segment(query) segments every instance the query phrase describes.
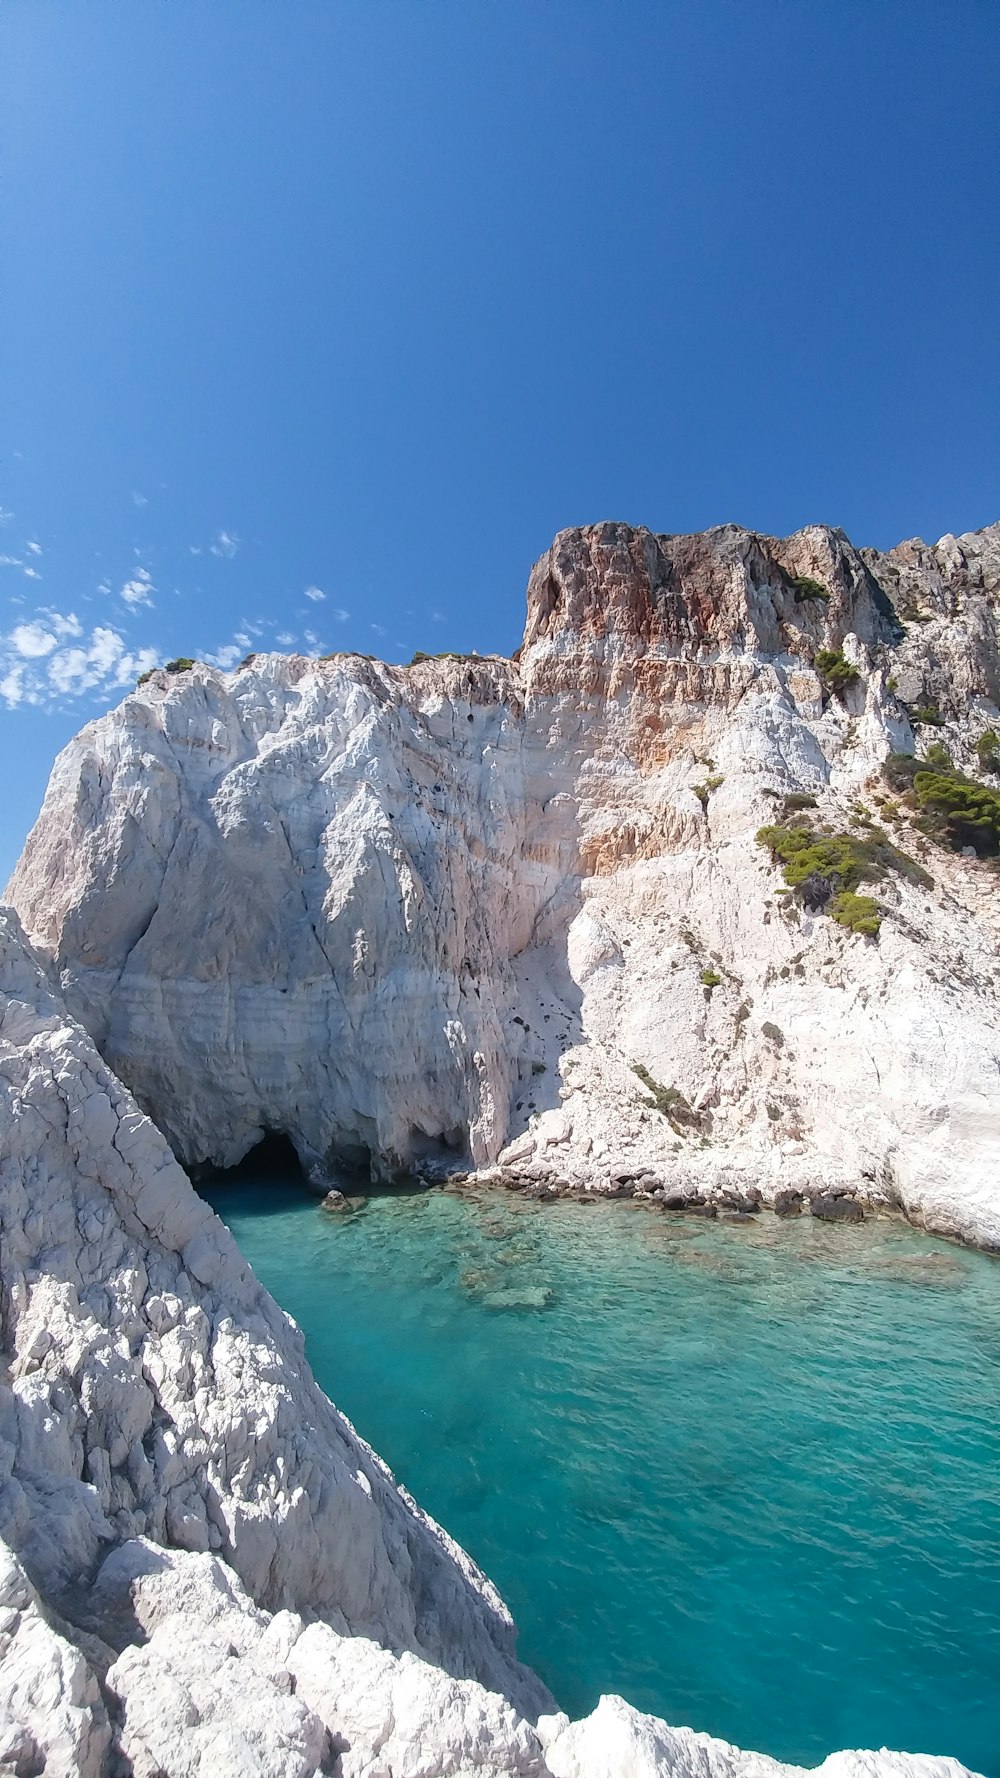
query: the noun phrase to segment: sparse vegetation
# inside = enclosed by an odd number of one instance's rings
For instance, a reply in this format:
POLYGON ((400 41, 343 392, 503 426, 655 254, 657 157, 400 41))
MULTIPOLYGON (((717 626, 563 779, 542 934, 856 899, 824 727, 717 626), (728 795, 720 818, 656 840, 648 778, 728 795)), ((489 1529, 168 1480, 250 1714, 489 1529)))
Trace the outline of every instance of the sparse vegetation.
POLYGON ((800 603, 816 600, 826 603, 830 601, 831 595, 827 588, 810 576, 796 576, 791 578, 791 583, 794 590, 795 603, 800 603))
POLYGON ((884 768, 884 774, 895 789, 908 796, 919 810, 918 825, 925 834, 954 850, 972 847, 979 856, 993 856, 1000 852, 1000 794, 979 783, 956 768, 946 747, 936 741, 929 747, 923 760, 910 755, 891 755, 884 768))
POLYGON ((933 726, 943 726, 945 720, 935 702, 910 707, 909 711, 910 721, 918 725, 933 726))
POLYGON ((155 669, 149 669, 142 673, 137 680, 137 688, 142 686, 148 682, 153 676, 155 669))
POLYGON ((878 903, 871 896, 858 894, 852 891, 841 891, 829 903, 827 911, 835 922, 853 933, 874 938, 878 936, 881 923, 881 915, 878 903))
POLYGON ((851 685, 857 682, 860 676, 857 670, 847 660, 842 649, 822 649, 817 651, 813 665, 824 687, 829 693, 839 695, 851 685))
POLYGON ((653 1078, 643 1064, 632 1064, 634 1073, 651 1096, 655 1107, 671 1124, 676 1129, 685 1126, 697 1126, 700 1119, 682 1092, 674 1086, 664 1086, 653 1078))
POLYGON ((165 671, 172 674, 176 674, 188 671, 195 665, 194 659, 190 657, 176 657, 165 664, 165 671))
POLYGON ((911 754, 891 753, 883 765, 883 775, 892 789, 901 794, 911 790, 914 775, 922 766, 922 762, 911 754))
POLYGON ((981 769, 992 774, 1000 774, 1000 737, 991 729, 986 729, 976 741, 975 748, 979 764, 981 769))
POLYGON ((895 846, 887 833, 865 814, 863 835, 835 832, 827 828, 814 828, 806 820, 764 827, 757 833, 757 842, 769 850, 773 859, 782 863, 784 881, 810 911, 825 912, 847 929, 875 938, 882 912, 873 898, 856 894, 863 882, 879 882, 890 870, 928 888, 933 881, 921 865, 895 846))
POLYGON ((702 985, 710 994, 712 990, 722 984, 723 978, 717 971, 710 967, 706 967, 701 972, 700 977, 700 981, 702 985))
POLYGON ((971 845, 978 855, 995 855, 1000 849, 1000 795, 953 770, 948 773, 941 771, 918 771, 913 780, 914 793, 926 818, 925 830, 945 839, 952 848, 958 850, 971 845))
POLYGON ((444 651, 437 653, 428 653, 421 650, 416 650, 407 665, 411 667, 424 663, 448 659, 449 660, 464 661, 475 657, 455 651, 444 651))
POLYGON ((702 804, 703 809, 707 808, 708 802, 711 794, 720 787, 724 780, 723 776, 716 774, 708 778, 702 782, 692 787, 695 795, 702 804))
POLYGON ((817 807, 817 798, 810 793, 795 791, 786 794, 783 799, 783 811, 785 815, 817 807))

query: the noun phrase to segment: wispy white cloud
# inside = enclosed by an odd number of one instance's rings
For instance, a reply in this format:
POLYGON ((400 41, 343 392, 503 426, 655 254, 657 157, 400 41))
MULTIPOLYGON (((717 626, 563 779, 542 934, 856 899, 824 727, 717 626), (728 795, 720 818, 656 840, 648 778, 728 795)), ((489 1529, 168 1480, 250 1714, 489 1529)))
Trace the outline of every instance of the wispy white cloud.
POLYGON ((145 507, 148 503, 148 498, 139 491, 132 491, 132 501, 137 508, 145 507))
POLYGON ((232 641, 213 650, 204 652, 199 658, 225 671, 231 670, 245 655, 254 651, 257 641, 271 625, 260 622, 251 622, 244 620, 243 626, 233 634, 232 641))
POLYGON ((325 601, 326 595, 324 591, 317 586, 311 585, 305 589, 305 597, 311 601, 316 602, 320 602, 325 601))
POLYGON ((380 637, 385 637, 387 634, 387 629, 383 625, 376 623, 372 623, 370 626, 371 630, 380 637))
POLYGON ((36 540, 29 540, 25 546, 26 550, 31 554, 35 556, 40 556, 43 552, 42 547, 36 540))
POLYGON ((222 670, 227 671, 236 664, 247 652, 246 648, 238 641, 224 646, 211 653, 206 653, 203 657, 208 664, 216 666, 222 670))
POLYGON ((24 576, 32 580, 41 580, 40 572, 32 566, 28 565, 23 567, 22 571, 24 576))
POLYGON ((333 608, 332 615, 337 621, 342 623, 348 621, 351 614, 347 609, 341 607, 333 608))
POLYGON ((8 708, 14 708, 21 703, 24 697, 24 670, 20 667, 12 667, 0 676, 0 696, 8 708))
POLYGON ((8 644, 13 653, 24 658, 42 658, 51 653, 57 646, 57 636, 41 623, 34 621, 17 625, 10 633, 7 639, 8 644))
POLYGON ((134 576, 124 582, 120 590, 120 597, 129 607, 152 606, 153 602, 151 594, 155 590, 151 574, 144 567, 138 567, 134 576))
POLYGON ((157 651, 153 649, 130 650, 120 633, 107 626, 98 626, 92 631, 88 644, 60 649, 48 662, 48 683, 52 690, 61 694, 77 695, 95 689, 109 690, 128 684, 157 661, 157 651))
POLYGON ((85 640, 82 626, 75 614, 42 610, 30 621, 19 624, 0 638, 0 699, 10 709, 23 703, 41 706, 96 690, 112 692, 130 683, 142 672, 156 663, 158 651, 152 648, 133 649, 119 631, 109 626, 96 626, 85 640))
POLYGON ((41 610, 32 621, 16 625, 5 639, 8 651, 23 659, 42 658, 52 653, 59 643, 82 635, 82 627, 75 613, 64 614, 51 610, 41 610))
POLYGON ((211 553, 216 556, 230 559, 235 556, 241 541, 237 535, 226 530, 220 530, 215 539, 209 546, 211 553))
POLYGON ((21 558, 8 554, 0 554, 0 566, 22 567, 23 563, 21 558))
POLYGON ((290 647, 294 645, 297 639, 296 634, 286 631, 281 631, 276 634, 275 640, 281 647, 290 647))
POLYGON ((13 511, 6 510, 0 507, 0 526, 5 526, 11 523, 16 515, 13 511))

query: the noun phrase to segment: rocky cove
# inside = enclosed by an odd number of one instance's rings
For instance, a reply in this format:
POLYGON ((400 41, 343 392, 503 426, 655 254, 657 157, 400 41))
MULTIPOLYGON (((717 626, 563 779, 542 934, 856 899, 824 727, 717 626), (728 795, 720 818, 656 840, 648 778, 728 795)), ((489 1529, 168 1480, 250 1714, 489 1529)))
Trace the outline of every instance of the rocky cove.
MULTIPOLYGON (((515 1655, 512 1620, 491 1583, 406 1492, 313 1383, 297 1333, 183 1173, 235 1165, 270 1132, 286 1136, 318 1188, 459 1172, 544 1194, 632 1195, 740 1218, 761 1204, 845 1221, 891 1209, 923 1228, 988 1249, 999 1246, 996 910, 990 736, 1000 721, 1000 528, 877 554, 822 526, 774 540, 730 526, 684 538, 607 523, 561 534, 530 576, 525 640, 515 660, 446 657, 395 668, 359 657, 253 656, 236 670, 160 670, 65 749, 8 891, 3 923, 0 1462, 2 1763, 15 1772, 408 1775, 490 1771, 579 1776, 787 1770, 609 1699, 573 1724, 515 1655)), ((833 1754, 826 1771, 960 1772, 954 1759, 833 1754)))
POLYGON ((618 1692, 643 1711, 809 1767, 836 1746, 906 1746, 951 1753, 986 1773, 996 1768, 994 1674, 1000 1652, 1000 1579, 991 1555, 1000 1525, 992 1484, 1000 1456, 1000 1281, 992 1258, 912 1231, 898 1216, 847 1226, 808 1217, 693 1216, 631 1198, 593 1206, 478 1188, 372 1191, 351 1214, 325 1215, 292 1176, 262 1162, 205 1188, 260 1278, 301 1325, 316 1378, 388 1461, 398 1477, 492 1576, 518 1623, 518 1649, 572 1716, 587 1716, 603 1693, 618 1692))

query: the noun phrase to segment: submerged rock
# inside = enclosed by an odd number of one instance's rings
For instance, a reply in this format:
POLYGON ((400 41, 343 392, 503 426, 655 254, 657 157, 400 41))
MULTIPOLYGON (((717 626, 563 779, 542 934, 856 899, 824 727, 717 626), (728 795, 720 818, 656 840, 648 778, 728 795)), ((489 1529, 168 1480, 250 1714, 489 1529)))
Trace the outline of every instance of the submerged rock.
POLYGON ((324 1211, 336 1213, 351 1213, 355 1207, 351 1200, 339 1189, 333 1188, 328 1191, 323 1198, 320 1206, 324 1211))
POLYGON ((553 1291, 547 1286, 538 1286, 519 1285, 512 1287, 488 1291, 482 1295, 481 1299, 485 1307, 501 1309, 513 1309, 522 1308, 541 1309, 546 1307, 553 1301, 553 1291))
POLYGON ((813 1197, 810 1204, 811 1214, 815 1217, 828 1222, 840 1221, 856 1223, 864 1220, 864 1214, 861 1204, 854 1199, 840 1195, 836 1196, 821 1193, 813 1197))

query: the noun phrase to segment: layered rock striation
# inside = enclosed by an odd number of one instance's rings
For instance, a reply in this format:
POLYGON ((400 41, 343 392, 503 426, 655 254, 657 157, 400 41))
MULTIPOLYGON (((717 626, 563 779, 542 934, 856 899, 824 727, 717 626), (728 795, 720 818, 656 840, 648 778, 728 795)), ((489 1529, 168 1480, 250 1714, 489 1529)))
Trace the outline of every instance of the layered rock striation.
POLYGON ((1000 1246, 996 878, 990 861, 936 847, 897 803, 891 839, 919 869, 888 873, 877 940, 794 898, 755 834, 812 799, 817 823, 865 838, 881 820, 886 758, 946 745, 957 767, 980 772, 975 740, 1000 722, 1000 528, 879 554, 821 526, 778 541, 729 525, 697 536, 664 536, 610 522, 562 533, 531 573, 524 643, 515 660, 448 656, 399 668, 357 657, 252 656, 235 672, 156 673, 116 710, 86 727, 57 760, 42 812, 7 891, 34 942, 57 970, 69 1007, 188 1167, 233 1164, 267 1132, 285 1132, 316 1179, 502 1163, 506 1180, 534 1189, 642 1190, 668 1198, 831 1199, 898 1207, 929 1228, 1000 1246))

